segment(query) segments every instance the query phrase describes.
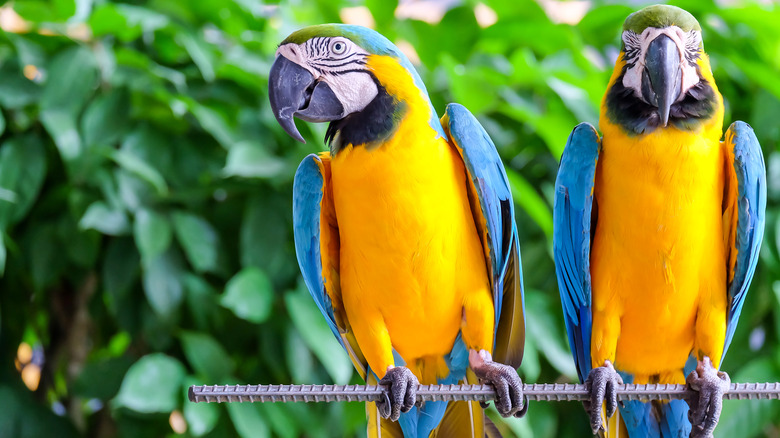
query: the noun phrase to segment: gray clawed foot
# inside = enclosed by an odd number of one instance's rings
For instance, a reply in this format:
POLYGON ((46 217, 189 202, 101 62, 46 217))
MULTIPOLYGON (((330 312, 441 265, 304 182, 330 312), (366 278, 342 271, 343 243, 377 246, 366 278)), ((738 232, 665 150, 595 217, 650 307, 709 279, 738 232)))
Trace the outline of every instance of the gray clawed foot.
MULTIPOLYGON (((513 416, 519 418, 523 416, 527 412, 528 402, 523 398, 522 389, 522 382, 516 370, 510 366, 493 361, 490 353, 484 350, 478 352, 475 350, 470 350, 469 357, 470 366, 476 375, 483 383, 492 385, 496 391, 495 407, 503 417, 513 416)), ((484 408, 487 404, 480 403, 484 408)))
POLYGON ((416 376, 406 367, 388 367, 387 371, 384 377, 379 381, 379 385, 387 387, 384 400, 377 403, 380 415, 384 418, 394 421, 398 420, 402 412, 407 412, 415 405, 416 397, 416 392, 419 382, 416 376))
POLYGON ((686 382, 691 389, 698 392, 698 397, 687 400, 690 408, 688 416, 692 426, 690 437, 695 438, 711 438, 718 422, 722 407, 722 397, 730 389, 730 377, 724 372, 717 371, 709 358, 705 356, 698 364, 696 369, 687 377, 686 382))
POLYGON ((617 385, 623 384, 623 380, 614 368, 611 362, 607 360, 602 367, 592 368, 586 380, 585 384, 590 394, 590 402, 584 402, 585 410, 589 413, 591 428, 594 435, 603 427, 601 417, 601 405, 606 402, 606 414, 608 418, 612 416, 617 408, 618 404, 617 399, 617 385))

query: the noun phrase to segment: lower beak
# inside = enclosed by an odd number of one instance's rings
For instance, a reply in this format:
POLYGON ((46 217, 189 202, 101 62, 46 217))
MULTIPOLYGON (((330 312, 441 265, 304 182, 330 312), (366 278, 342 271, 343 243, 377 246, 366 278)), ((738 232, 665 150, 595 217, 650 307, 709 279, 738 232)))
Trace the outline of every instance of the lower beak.
POLYGON ((293 116, 311 122, 322 122, 338 120, 344 117, 344 107, 330 88, 326 83, 315 80, 313 75, 305 68, 283 56, 278 55, 271 68, 269 78, 269 98, 272 109, 277 120, 284 130, 292 137, 299 141, 306 143, 294 124, 293 116))
POLYGON ((674 41, 666 35, 661 34, 651 42, 647 50, 645 60, 645 67, 642 84, 642 95, 647 102, 657 107, 657 113, 663 126, 667 126, 671 107, 679 98, 681 91, 681 68, 680 63, 681 55, 674 41))

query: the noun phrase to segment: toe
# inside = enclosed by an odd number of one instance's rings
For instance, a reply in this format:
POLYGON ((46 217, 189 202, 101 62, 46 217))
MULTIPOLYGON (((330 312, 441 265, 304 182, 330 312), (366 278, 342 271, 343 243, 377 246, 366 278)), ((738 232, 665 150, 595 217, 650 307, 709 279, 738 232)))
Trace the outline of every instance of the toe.
POLYGON ((403 406, 401 408, 401 412, 407 412, 413 408, 416 401, 416 397, 417 383, 416 379, 409 379, 406 386, 405 390, 405 394, 403 402, 403 406))
POLYGON ((699 394, 696 410, 692 410, 692 414, 690 416, 691 423, 695 425, 699 425, 703 424, 709 407, 711 398, 709 391, 702 389, 699 394))
POLYGON ((497 379, 491 382, 495 389, 496 393, 495 406, 501 416, 506 417, 510 415, 511 411, 511 398, 509 386, 504 379, 497 379))
POLYGON ((520 418, 524 417, 528 410, 529 403, 527 397, 523 396, 523 402, 520 408, 517 412, 513 413, 515 418, 520 418))
POLYGON ((509 391, 511 399, 511 407, 509 415, 515 416, 520 410, 524 408, 522 389, 522 384, 519 378, 515 374, 515 378, 510 380, 508 384, 509 391))
POLYGON ((379 413, 381 417, 386 419, 390 417, 391 413, 391 405, 392 405, 387 388, 382 393, 382 399, 376 403, 379 413))
POLYGON ((613 416, 617 408, 617 381, 613 379, 608 381, 605 390, 606 414, 608 418, 613 416))

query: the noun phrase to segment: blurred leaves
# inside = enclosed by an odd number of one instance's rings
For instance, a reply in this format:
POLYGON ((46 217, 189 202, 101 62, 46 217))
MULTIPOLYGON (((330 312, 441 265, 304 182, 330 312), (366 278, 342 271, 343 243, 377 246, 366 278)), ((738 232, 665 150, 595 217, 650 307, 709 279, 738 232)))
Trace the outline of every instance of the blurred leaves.
POLYGON ((303 288, 299 287, 296 291, 285 293, 285 301, 292 320, 307 346, 322 363, 336 384, 347 384, 352 374, 352 364, 347 354, 333 335, 325 320, 321 315, 316 305, 303 288))
MULTIPOLYGON (((521 374, 529 382, 571 381, 575 374, 567 348, 551 255, 553 184, 559 158, 571 129, 579 122, 597 123, 599 105, 619 48, 621 23, 639 5, 596 1, 576 24, 558 23, 533 0, 484 0, 498 20, 483 29, 474 15, 475 2, 453 2, 438 21, 395 17, 397 2, 379 0, 294 2, 143 0, 131 1, 17 0, 8 5, 24 20, 15 31, 0 33, 0 291, 0 411, 0 436, 44 436, 137 437, 174 435, 167 419, 172 410, 183 413, 189 436, 356 436, 365 432, 364 410, 360 404, 280 406, 191 404, 185 401, 188 385, 230 383, 345 383, 358 381, 350 361, 300 280, 292 241, 291 184, 295 167, 306 154, 323 149, 324 125, 298 124, 308 144, 295 143, 277 124, 267 102, 268 74, 278 42, 303 25, 338 21, 343 7, 367 6, 378 30, 393 41, 410 43, 422 63, 417 67, 439 112, 451 101, 462 103, 478 116, 503 156, 515 200, 525 271, 528 339, 521 374), (25 389, 13 362, 20 341, 41 346, 42 380, 34 394, 25 389)), ((754 284, 724 367, 735 381, 780 380, 780 208, 778 130, 780 49, 778 6, 748 2, 724 10, 712 1, 676 0, 699 18, 718 85, 725 98, 728 122, 739 119, 751 122, 767 155, 770 189, 767 234, 754 284)), ((580 405, 560 403, 535 406, 524 420, 505 420, 490 414, 506 437, 586 436, 590 431, 580 405)), ((770 402, 726 402, 718 436, 777 435, 778 407, 770 402)))
POLYGON ((117 407, 124 407, 142 413, 168 413, 179 407, 179 391, 184 375, 184 367, 175 359, 159 353, 153 353, 140 359, 130 367, 125 376, 118 394, 112 403, 117 407))
POLYGON ((273 292, 271 282, 261 269, 249 266, 238 273, 227 282, 225 292, 220 301, 221 305, 233 311, 238 317, 254 323, 262 323, 269 317, 273 298, 273 292))

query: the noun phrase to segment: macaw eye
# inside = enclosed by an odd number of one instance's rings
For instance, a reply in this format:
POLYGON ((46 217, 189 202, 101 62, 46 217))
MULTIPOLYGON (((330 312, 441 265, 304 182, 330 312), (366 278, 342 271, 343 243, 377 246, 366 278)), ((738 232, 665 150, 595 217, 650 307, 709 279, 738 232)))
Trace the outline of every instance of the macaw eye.
POLYGON ((346 43, 342 41, 338 40, 337 40, 332 43, 331 48, 332 53, 336 55, 340 55, 344 53, 346 51, 347 47, 346 43))

